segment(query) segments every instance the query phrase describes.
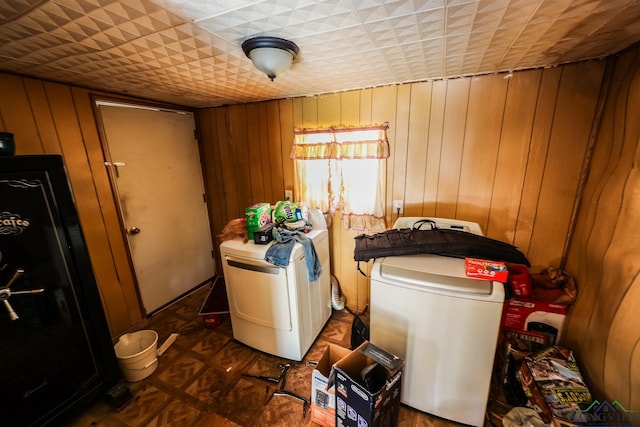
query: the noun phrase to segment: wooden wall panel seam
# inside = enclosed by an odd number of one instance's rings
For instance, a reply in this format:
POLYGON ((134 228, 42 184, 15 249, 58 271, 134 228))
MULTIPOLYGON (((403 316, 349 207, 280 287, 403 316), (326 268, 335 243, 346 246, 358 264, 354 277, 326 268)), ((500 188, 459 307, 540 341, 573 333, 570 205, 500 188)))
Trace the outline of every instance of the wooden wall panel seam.
POLYGON ((597 105, 593 123, 590 131, 589 140, 584 156, 583 165, 573 206, 565 243, 563 247, 561 259, 559 267, 562 271, 565 269, 569 250, 575 230, 575 223, 580 210, 583 198, 584 189, 589 174, 591 161, 596 141, 599 133, 603 118, 607 95, 611 89, 613 78, 614 69, 611 65, 611 61, 607 61, 598 97, 597 105))

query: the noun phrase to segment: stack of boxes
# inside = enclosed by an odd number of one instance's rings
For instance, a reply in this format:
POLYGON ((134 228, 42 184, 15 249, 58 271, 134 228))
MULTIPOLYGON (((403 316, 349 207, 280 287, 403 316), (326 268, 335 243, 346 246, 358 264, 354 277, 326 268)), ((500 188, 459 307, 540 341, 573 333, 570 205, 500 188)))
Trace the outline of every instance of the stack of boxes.
POLYGON ((512 264, 509 268, 509 277, 508 282, 514 296, 505 302, 503 311, 501 328, 506 340, 515 339, 522 345, 521 351, 536 352, 554 344, 560 339, 568 309, 568 305, 542 301, 534 298, 531 278, 526 267, 512 264))

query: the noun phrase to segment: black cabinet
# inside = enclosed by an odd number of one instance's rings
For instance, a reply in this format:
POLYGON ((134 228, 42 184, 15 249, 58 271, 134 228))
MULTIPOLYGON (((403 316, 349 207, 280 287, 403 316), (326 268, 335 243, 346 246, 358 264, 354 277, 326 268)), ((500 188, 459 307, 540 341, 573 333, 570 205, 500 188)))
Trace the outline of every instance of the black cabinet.
POLYGON ((52 423, 66 412, 102 394, 119 380, 120 375, 114 350, 93 272, 61 156, 54 155, 0 157, 0 425, 15 426, 38 426, 52 423))

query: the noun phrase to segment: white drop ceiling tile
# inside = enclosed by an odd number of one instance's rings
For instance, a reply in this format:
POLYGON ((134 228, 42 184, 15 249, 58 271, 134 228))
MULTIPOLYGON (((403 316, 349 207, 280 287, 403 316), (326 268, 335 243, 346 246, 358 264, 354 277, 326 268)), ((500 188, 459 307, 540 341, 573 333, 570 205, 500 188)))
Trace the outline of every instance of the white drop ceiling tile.
POLYGON ((536 24, 543 22, 554 21, 562 17, 572 14, 577 2, 575 0, 567 1, 543 0, 540 6, 530 20, 530 24, 536 24))
POLYGON ((458 74, 463 76, 465 75, 470 76, 468 75, 486 74, 486 71, 478 70, 480 61, 470 61, 465 59, 460 67, 458 74))
POLYGON ((257 3, 257 0, 226 0, 222 1, 200 0, 162 0, 156 2, 163 7, 171 8, 178 14, 192 20, 204 19, 222 14, 232 10, 237 9, 257 3))
POLYGON ((71 9, 81 14, 89 14, 97 9, 101 8, 106 4, 114 2, 116 0, 54 0, 54 3, 66 8, 71 9))
POLYGON ((494 31, 499 28, 503 15, 503 11, 493 11, 489 13, 478 14, 475 19, 472 26, 472 32, 490 31, 494 31))
POLYGON ((401 42, 406 42, 418 40, 424 38, 421 33, 417 15, 408 15, 399 17, 380 22, 380 23, 367 24, 368 27, 380 27, 384 26, 389 28, 389 30, 395 33, 397 39, 401 42))
MULTIPOLYGON (((507 46, 511 44, 515 40, 516 40, 521 33, 523 27, 505 27, 496 29, 490 37, 491 45, 502 46, 507 46)), ((485 35, 489 36, 490 32, 485 35)))
POLYGON ((393 22, 383 21, 383 22, 371 24, 365 24, 365 27, 375 47, 379 48, 402 43, 415 41, 419 39, 417 29, 415 22, 393 22), (400 32, 404 33, 401 35, 398 33, 400 32))
POLYGON ((482 51, 466 53, 464 56, 464 60, 465 64, 469 62, 478 62, 482 60, 485 54, 485 50, 482 51))
POLYGON ((92 38, 98 36, 102 32, 102 28, 90 17, 86 15, 81 17, 68 24, 64 28, 77 40, 84 40, 92 38))
POLYGON ((520 27, 526 25, 535 12, 538 6, 538 2, 527 0, 511 0, 504 12, 504 14, 499 27, 520 27))
POLYGON ((0 3, 0 24, 5 23, 31 9, 32 9, 33 5, 30 0, 6 0, 0 3))
POLYGON ((354 0, 352 2, 357 10, 362 22, 372 22, 384 20, 395 17, 418 13, 439 8, 443 8, 445 4, 445 0, 402 0, 381 2, 373 0, 354 0))
POLYGON ((445 38, 446 57, 458 55, 463 55, 467 51, 467 47, 469 42, 470 34, 461 34, 463 35, 450 36, 445 38))
POLYGON ((22 43, 12 43, 14 42, 3 43, 0 46, 0 56, 7 58, 16 57, 21 57, 30 53, 38 46, 33 45, 33 41, 24 40, 22 43))
POLYGON ((382 58, 387 65, 395 70, 405 67, 406 63, 406 57, 402 51, 398 49, 381 49, 382 58))
MULTIPOLYGON (((514 42, 514 46, 523 45, 527 46, 538 42, 542 38, 549 40, 550 45, 552 42, 550 34, 557 31, 557 27, 554 22, 546 21, 534 25, 530 25, 524 28, 519 34, 517 38, 514 42)), ((554 39, 558 39, 557 35, 554 39)))
MULTIPOLYGON (((133 41, 139 40, 143 38, 143 35, 138 32, 138 28, 132 23, 119 26, 110 27, 102 31, 102 34, 108 39, 111 46, 116 46, 133 41)), ((144 34, 145 37, 153 37, 153 34, 144 34)))
MULTIPOLYGON (((562 19, 574 19, 580 21, 584 19, 596 10, 601 2, 602 1, 587 0, 589 1, 576 1, 568 8, 564 11, 562 19)), ((605 0, 610 3, 615 3, 615 1, 605 0)))
POLYGON ((129 21, 140 17, 139 14, 130 15, 124 5, 124 4, 117 2, 113 2, 103 6, 102 8, 95 11, 92 15, 99 19, 104 20, 105 23, 116 26, 128 23, 129 21))
POLYGON ((495 71, 500 71, 504 70, 500 63, 502 59, 510 53, 510 47, 501 46, 495 47, 494 45, 490 45, 484 50, 483 55, 483 62, 489 62, 493 64, 495 71))
POLYGON ((301 60, 305 62, 310 61, 325 61, 329 58, 346 56, 348 59, 355 52, 367 51, 372 49, 373 43, 370 35, 363 26, 359 26, 339 31, 335 31, 325 34, 326 38, 320 38, 306 37, 297 41, 300 51, 301 60))
POLYGON ((446 0, 445 2, 446 6, 451 6, 458 5, 466 3, 478 2, 481 0, 446 0))
POLYGON ((440 20, 436 20, 419 24, 420 39, 424 40, 428 39, 441 38, 445 36, 444 20, 442 19, 440 20))
POLYGON ((418 61, 427 62, 431 61, 435 58, 439 58, 443 56, 445 50, 444 39, 431 39, 401 46, 402 51, 407 59, 418 61))
POLYGON ((489 49, 490 45, 490 40, 482 39, 476 37, 474 32, 469 39, 469 41, 465 50, 465 56, 474 55, 483 55, 489 49))
POLYGON ((58 46, 60 44, 58 38, 54 36, 45 34, 40 37, 34 37, 24 40, 21 44, 15 43, 10 43, 7 47, 19 46, 24 52, 24 56, 33 56, 33 57, 46 54, 46 52, 44 48, 48 45, 58 46))
POLYGON ((35 19, 39 19, 43 22, 53 23, 57 26, 61 26, 76 19, 81 18, 84 14, 68 8, 54 2, 46 3, 46 6, 38 10, 42 13, 32 15, 35 19))
POLYGON ((478 8, 478 2, 470 2, 454 5, 448 5, 446 8, 447 28, 456 28, 462 25, 471 25, 476 15, 478 8))
MULTIPOLYGON (((443 37, 445 34, 445 8, 439 8, 416 14, 413 20, 416 23, 410 29, 416 33, 414 38, 421 39, 426 39, 439 37, 443 37)), ((409 20, 405 20, 405 22, 410 22, 409 20)))
POLYGON ((144 18, 157 20, 166 23, 164 24, 170 25, 170 21, 169 14, 154 4, 149 2, 136 0, 129 0, 126 2, 112 2, 104 5, 103 9, 107 15, 109 15, 114 25, 120 25, 127 22, 134 21, 140 21, 144 18))
POLYGON ((23 35, 36 36, 58 29, 58 25, 48 19, 48 15, 42 12, 41 12, 36 16, 25 16, 15 21, 14 31, 16 26, 21 27, 23 35))
POLYGON ((495 2, 489 2, 488 6, 486 2, 479 3, 478 11, 475 17, 472 32, 485 31, 494 31, 502 25, 508 2, 506 1, 497 1, 495 2))
POLYGON ((349 0, 344 0, 309 2, 299 7, 296 2, 285 1, 281 0, 267 3, 260 3, 251 8, 242 8, 204 20, 198 23, 204 28, 219 35, 228 40, 241 41, 250 36, 266 34, 293 38, 313 34, 323 33, 347 26, 360 24, 357 14, 349 0))
POLYGON ((15 22, 11 22, 0 26, 0 49, 7 43, 18 40, 18 41, 23 40, 35 34, 39 33, 39 31, 24 27, 15 22))
POLYGON ((477 8, 478 14, 489 14, 495 12, 500 12, 502 13, 509 8, 513 1, 514 0, 479 0, 477 8))
POLYGON ((445 71, 446 75, 450 75, 459 76, 466 74, 463 66, 464 56, 456 56, 454 57, 449 57, 445 58, 444 62, 445 71))
POLYGON ((636 0, 449 0, 260 0, 43 0, 35 6, 25 0, 5 0, 0 6, 0 69, 35 76, 164 100, 184 99, 181 103, 209 105, 319 93, 403 82, 540 66, 610 54, 640 40, 640 3, 636 0), (254 67, 241 50, 241 42, 248 37, 261 34, 285 37, 295 41, 301 50, 292 68, 272 82, 254 67))
POLYGON ((301 46, 312 46, 323 45, 326 41, 325 48, 330 47, 334 43, 344 39, 353 40, 356 42, 363 39, 370 43, 372 42, 367 29, 366 25, 355 25, 334 30, 323 33, 322 37, 312 36, 314 35, 305 36, 301 36, 295 41, 301 46))

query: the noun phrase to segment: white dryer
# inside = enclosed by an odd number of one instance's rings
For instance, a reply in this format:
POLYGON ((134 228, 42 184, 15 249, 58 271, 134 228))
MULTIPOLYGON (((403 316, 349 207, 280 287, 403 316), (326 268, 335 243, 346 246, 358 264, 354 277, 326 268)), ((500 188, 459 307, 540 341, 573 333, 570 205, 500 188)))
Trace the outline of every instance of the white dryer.
POLYGON ((311 230, 307 235, 312 240, 322 267, 322 273, 316 282, 310 282, 303 247, 298 242, 294 246, 288 267, 284 268, 273 265, 264 260, 267 249, 272 243, 265 245, 257 245, 252 241, 245 243, 240 238, 223 242, 220 246, 220 254, 225 278, 233 335, 236 340, 261 351, 284 358, 298 361, 302 359, 331 315, 330 284, 329 242, 327 230, 311 230))
MULTIPOLYGON (((467 278, 463 259, 427 254, 416 255, 379 258, 374 262, 371 273, 370 324, 370 341, 380 347, 405 359, 405 372, 402 383, 401 401, 409 406, 434 415, 469 425, 483 426, 504 297, 503 283, 467 278)), ((393 228, 409 228, 419 219, 432 219, 439 228, 457 229, 481 235, 482 231, 478 224, 448 219, 411 217, 399 219, 393 228)))

